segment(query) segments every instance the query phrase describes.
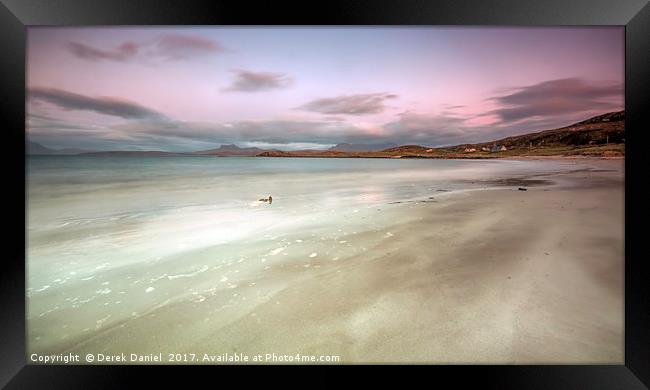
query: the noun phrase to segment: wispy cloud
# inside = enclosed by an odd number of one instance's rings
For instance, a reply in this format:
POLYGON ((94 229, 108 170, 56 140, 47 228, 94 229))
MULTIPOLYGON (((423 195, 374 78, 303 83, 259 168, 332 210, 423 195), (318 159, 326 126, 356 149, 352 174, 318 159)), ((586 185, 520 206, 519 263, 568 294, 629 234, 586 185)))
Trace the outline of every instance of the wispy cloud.
POLYGON ((467 107, 464 105, 459 105, 445 104, 440 105, 447 110, 452 110, 461 109, 467 107))
POLYGON ((255 72, 247 70, 232 70, 236 75, 230 87, 226 88, 225 91, 252 92, 257 92, 274 90, 287 88, 292 82, 292 79, 288 76, 282 73, 266 72, 255 72))
POLYGON ((74 110, 91 111, 102 114, 129 119, 163 120, 167 117, 161 113, 131 101, 112 97, 91 97, 58 89, 52 88, 33 87, 28 89, 28 98, 37 101, 43 101, 49 103, 66 110, 74 110))
POLYGON ((381 113, 386 109, 385 100, 394 99, 398 97, 397 95, 388 93, 369 93, 367 94, 345 95, 334 97, 317 99, 309 102, 299 107, 302 110, 323 113, 323 114, 338 115, 344 114, 351 115, 361 115, 381 113))
POLYGON ((511 93, 489 98, 502 106, 486 114, 496 114, 502 122, 507 123, 536 118, 553 117, 596 110, 603 111, 622 108, 623 86, 617 83, 590 82, 579 78, 567 78, 547 81, 532 85, 516 88, 511 93))
POLYGON ((112 49, 106 50, 97 48, 77 42, 68 42, 67 47, 70 52, 76 56, 83 59, 93 61, 109 60, 112 61, 126 61, 133 58, 137 54, 140 49, 140 45, 132 42, 125 42, 112 49))
POLYGON ((223 52, 227 50, 217 41, 198 36, 175 34, 162 35, 158 40, 153 43, 154 48, 153 52, 162 57, 170 59, 183 59, 205 54, 223 52))
POLYGON ((225 48, 217 41, 198 36, 178 34, 169 34, 160 36, 153 40, 146 42, 137 42, 129 41, 123 42, 111 48, 101 48, 78 42, 68 42, 66 48, 75 56, 82 59, 92 61, 111 61, 124 62, 136 60, 141 58, 165 60, 178 60, 191 58, 202 55, 216 53, 225 51, 225 48))

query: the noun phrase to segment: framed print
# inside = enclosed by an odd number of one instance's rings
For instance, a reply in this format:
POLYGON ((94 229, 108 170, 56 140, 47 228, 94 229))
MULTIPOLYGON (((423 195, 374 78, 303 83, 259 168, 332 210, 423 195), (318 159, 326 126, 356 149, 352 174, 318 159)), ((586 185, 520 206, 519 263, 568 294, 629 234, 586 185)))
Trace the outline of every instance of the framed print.
POLYGON ((9 388, 115 386, 126 383, 125 366, 209 366, 222 372, 230 366, 305 366, 418 365, 461 382, 479 376, 498 388, 644 388, 649 382, 648 315, 648 275, 643 249, 645 115, 650 7, 644 2, 460 2, 333 2, 315 6, 218 3, 70 1, 2 1, 4 118, 7 137, 8 248, 3 279, 2 384, 9 388))

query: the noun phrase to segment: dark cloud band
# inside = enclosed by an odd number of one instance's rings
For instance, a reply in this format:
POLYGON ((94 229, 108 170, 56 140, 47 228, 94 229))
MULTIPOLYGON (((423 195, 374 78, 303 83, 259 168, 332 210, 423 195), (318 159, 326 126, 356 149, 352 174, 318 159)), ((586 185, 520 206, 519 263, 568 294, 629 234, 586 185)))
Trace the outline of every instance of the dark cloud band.
POLYGON ((244 70, 234 70, 236 77, 231 86, 224 90, 227 91, 252 92, 268 91, 287 88, 291 84, 292 79, 284 74, 280 73, 264 72, 255 72, 244 70))
POLYGON ((28 90, 28 97, 33 100, 46 102, 68 110, 75 110, 92 111, 97 113, 129 119, 135 119, 162 120, 167 118, 163 114, 135 103, 129 101, 116 98, 104 97, 92 97, 52 88, 47 88, 33 87, 28 90))
POLYGON ((622 104, 623 86, 619 84, 589 82, 579 78, 568 78, 548 81, 528 86, 517 88, 510 94, 490 98, 501 106, 487 114, 496 114, 503 123, 515 122, 532 118, 550 117, 595 110, 619 109, 622 104))
POLYGON ((307 111, 317 112, 330 115, 339 115, 343 114, 350 115, 361 115, 381 113, 386 109, 385 101, 389 99, 396 99, 397 95, 386 93, 371 93, 367 94, 345 95, 336 97, 316 99, 301 106, 299 109, 307 111))
POLYGON ((144 58, 166 60, 173 60, 184 59, 206 54, 215 53, 225 51, 225 48, 217 41, 198 36, 178 34, 169 34, 158 37, 152 41, 139 43, 129 41, 121 43, 117 47, 110 49, 99 48, 77 42, 69 42, 66 47, 72 54, 81 59, 93 61, 112 61, 123 62, 135 60, 139 58, 144 58))

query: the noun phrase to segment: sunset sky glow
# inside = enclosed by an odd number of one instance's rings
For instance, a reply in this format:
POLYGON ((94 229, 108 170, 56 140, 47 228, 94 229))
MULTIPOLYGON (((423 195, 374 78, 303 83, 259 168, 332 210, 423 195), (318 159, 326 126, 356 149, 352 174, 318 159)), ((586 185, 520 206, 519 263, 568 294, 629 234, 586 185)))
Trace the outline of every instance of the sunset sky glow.
POLYGON ((91 150, 146 150, 189 151, 209 149, 225 143, 288 150, 311 148, 322 149, 341 143, 376 145, 406 145, 440 146, 483 141, 562 126, 624 107, 624 28, 618 27, 515 28, 480 27, 342 28, 300 28, 294 27, 248 28, 233 27, 61 28, 33 27, 28 29, 27 88, 27 128, 29 139, 51 148, 79 148, 91 150))

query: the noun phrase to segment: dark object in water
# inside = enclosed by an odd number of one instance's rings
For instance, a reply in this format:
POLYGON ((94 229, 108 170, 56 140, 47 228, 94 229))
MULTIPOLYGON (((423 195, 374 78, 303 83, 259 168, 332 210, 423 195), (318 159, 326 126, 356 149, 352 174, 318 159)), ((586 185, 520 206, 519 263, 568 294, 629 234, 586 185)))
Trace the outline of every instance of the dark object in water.
POLYGON ((269 198, 265 198, 259 199, 259 201, 264 202, 269 202, 267 203, 271 204, 273 199, 272 196, 267 197, 269 198))
POLYGON ((521 191, 527 191, 527 189, 525 188, 519 187, 518 190, 521 191))

